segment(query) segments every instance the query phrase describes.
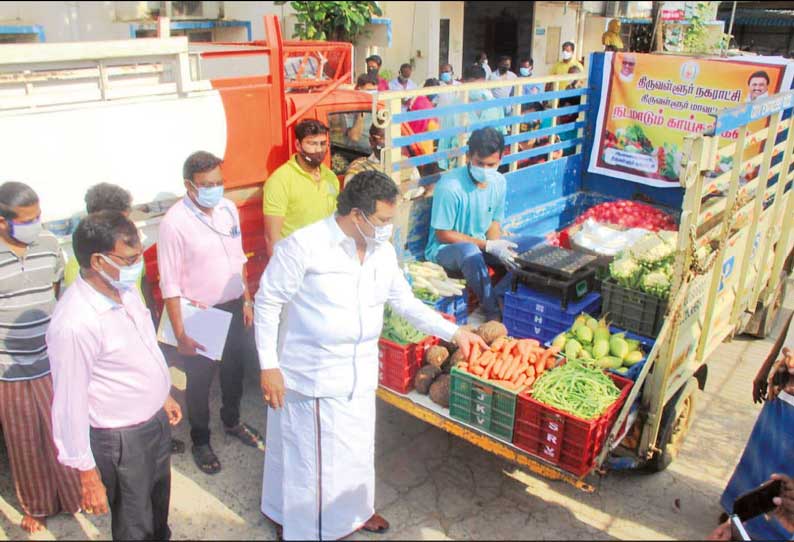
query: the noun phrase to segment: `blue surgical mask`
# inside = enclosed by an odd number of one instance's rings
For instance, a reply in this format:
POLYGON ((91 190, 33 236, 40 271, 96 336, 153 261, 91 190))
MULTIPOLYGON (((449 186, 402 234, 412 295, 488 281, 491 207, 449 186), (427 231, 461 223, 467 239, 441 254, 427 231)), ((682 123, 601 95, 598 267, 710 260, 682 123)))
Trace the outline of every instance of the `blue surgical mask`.
POLYGON ((17 241, 26 245, 29 245, 37 239, 42 230, 41 222, 39 218, 34 221, 20 224, 9 220, 9 236, 17 241))
POLYGON ((479 183, 491 183, 497 180, 500 174, 497 168, 486 168, 469 164, 468 166, 470 174, 475 181, 479 183))
POLYGON ((452 73, 450 72, 442 72, 440 75, 440 80, 443 82, 448 83, 452 81, 452 73))
POLYGON ((532 69, 530 68, 521 67, 519 70, 521 76, 526 77, 531 76, 532 74, 532 69))
POLYGON ((116 264, 109 258, 103 254, 100 254, 104 260, 119 271, 119 280, 114 280, 100 269, 99 274, 113 287, 120 292, 128 291, 136 286, 143 269, 144 263, 142 258, 135 264, 128 266, 120 266, 116 264))
POLYGON ((218 205, 222 198, 224 193, 224 186, 200 187, 191 182, 191 183, 197 191, 197 203, 204 208, 213 208, 218 205))
POLYGON ((469 102, 478 102, 487 100, 492 98, 490 92, 484 89, 479 89, 475 90, 469 91, 469 102))

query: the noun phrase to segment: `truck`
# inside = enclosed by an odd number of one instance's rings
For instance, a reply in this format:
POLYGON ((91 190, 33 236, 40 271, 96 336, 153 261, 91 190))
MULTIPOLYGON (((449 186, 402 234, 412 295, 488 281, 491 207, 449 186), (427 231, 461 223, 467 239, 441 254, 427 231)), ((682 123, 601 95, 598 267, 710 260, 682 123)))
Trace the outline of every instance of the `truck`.
POLYGON ((250 290, 255 291, 267 262, 263 231, 262 187, 269 175, 294 153, 293 124, 310 117, 331 126, 331 151, 325 162, 341 176, 346 163, 370 153, 366 134, 351 141, 349 127, 375 124, 386 129, 387 143, 382 155, 384 170, 396 180, 404 194, 425 194, 401 200, 393 241, 401 261, 423 260, 434 184, 439 178, 438 168, 424 168, 445 161, 452 167, 466 166, 466 135, 486 125, 509 132, 502 168, 508 181, 508 204, 503 229, 515 239, 539 238, 566 226, 587 209, 599 203, 638 195, 679 218, 675 279, 665 322, 590 471, 580 475, 450 416, 449 412, 416 396, 379 388, 380 400, 545 477, 562 480, 592 492, 591 475, 619 468, 664 469, 674 458, 691 423, 698 389, 705 387, 710 356, 718 344, 746 330, 762 336, 771 327, 791 265, 794 202, 789 181, 793 138, 787 139, 794 99, 790 90, 768 99, 765 106, 717 112, 714 129, 687 136, 678 190, 660 190, 587 173, 585 164, 593 145, 593 125, 604 62, 604 54, 592 54, 587 73, 368 94, 351 88, 354 62, 350 43, 283 41, 277 16, 266 16, 266 40, 243 43, 187 43, 186 38, 159 38, 90 43, 3 45, 0 49, 0 146, 3 150, 3 177, 27 182, 39 193, 46 227, 58 235, 67 254, 71 254, 70 235, 81 215, 85 190, 97 182, 110 181, 131 190, 134 200, 133 218, 144 236, 146 274, 159 311, 162 303, 157 270, 157 229, 162 215, 184 192, 180 165, 192 151, 203 149, 222 157, 226 196, 238 205, 250 290), (743 139, 725 148, 717 145, 718 134, 743 127, 759 119, 769 119, 768 126, 753 135, 764 143, 748 158, 743 139), (418 96, 454 95, 453 103, 424 111, 404 111, 404 102, 418 96), (439 130, 414 134, 405 124, 430 118, 442 119, 439 130), (513 87, 512 97, 483 101, 469 100, 483 90, 513 87), (709 176, 711 163, 730 154, 736 166, 716 179, 709 176), (748 161, 761 169, 755 181, 743 184, 739 172, 748 161), (402 182, 401 170, 417 166, 429 173, 417 181, 402 182), (694 262, 694 250, 707 244, 715 248, 705 266, 694 262), (532 132, 522 131, 521 124, 551 119, 551 126, 532 132), (436 141, 434 153, 416 154, 416 143, 436 141), (483 120, 480 114, 491 107, 505 111, 497 120, 483 120), (542 111, 523 110, 522 106, 541 101, 552 106, 542 111), (725 187, 721 197, 711 197, 716 182, 725 187), (786 182, 771 182, 783 173, 786 182), (527 148, 527 141, 546 141, 527 148), (538 92, 524 92, 530 83, 538 92))

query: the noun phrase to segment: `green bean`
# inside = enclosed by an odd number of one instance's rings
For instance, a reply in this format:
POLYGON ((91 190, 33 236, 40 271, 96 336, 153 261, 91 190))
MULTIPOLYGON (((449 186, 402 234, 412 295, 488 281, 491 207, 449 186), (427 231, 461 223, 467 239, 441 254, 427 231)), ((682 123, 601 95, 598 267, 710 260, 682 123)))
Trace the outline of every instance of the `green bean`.
POLYGON ((604 413, 608 408, 620 396, 620 391, 614 383, 601 369, 573 360, 563 365, 545 372, 534 384, 531 394, 536 400, 584 419, 593 419, 604 413))

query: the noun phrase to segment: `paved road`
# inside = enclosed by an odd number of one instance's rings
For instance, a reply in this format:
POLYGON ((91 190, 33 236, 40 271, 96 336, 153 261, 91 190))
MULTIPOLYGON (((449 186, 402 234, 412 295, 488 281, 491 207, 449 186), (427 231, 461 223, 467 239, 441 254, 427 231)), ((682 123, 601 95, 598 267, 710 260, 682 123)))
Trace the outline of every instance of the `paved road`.
MULTIPOLYGON (((663 473, 652 475, 623 472, 611 473, 598 481, 595 494, 585 494, 564 483, 543 480, 385 404, 378 404, 377 450, 377 507, 393 524, 387 535, 356 535, 353 540, 402 539, 703 539, 715 525, 720 511, 718 499, 742 451, 759 409, 750 398, 750 384, 772 341, 738 340, 722 345, 715 354, 706 391, 699 393, 696 419, 679 458, 663 473)), ((189 454, 174 457, 171 523, 174 539, 274 539, 274 528, 259 512, 263 454, 220 435, 220 420, 213 417, 213 445, 223 464, 222 472, 214 476, 203 475, 195 466, 189 454)), ((34 537, 41 540, 109 539, 109 519, 80 515, 51 518, 47 531, 34 537)), ((5 453, 0 450, 0 539, 25 539, 12 490, 5 453)), ((265 417, 252 371, 242 406, 245 420, 264 431, 265 417)), ((175 432, 181 439, 189 440, 185 422, 175 432)), ((217 386, 213 398, 213 414, 219 411, 217 386)), ((785 306, 794 306, 794 293, 785 306)))

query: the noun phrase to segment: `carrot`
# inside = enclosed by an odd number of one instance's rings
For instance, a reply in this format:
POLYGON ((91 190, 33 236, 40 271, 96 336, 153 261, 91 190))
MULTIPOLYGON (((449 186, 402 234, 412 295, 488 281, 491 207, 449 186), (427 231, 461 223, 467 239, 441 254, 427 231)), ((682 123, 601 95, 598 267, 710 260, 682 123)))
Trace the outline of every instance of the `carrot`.
POLYGON ((520 357, 513 357, 510 364, 508 368, 505 372, 504 377, 505 380, 512 381, 512 376, 517 370, 520 365, 520 357))
POLYGON ((484 370, 485 369, 481 366, 478 365, 471 368, 471 373, 475 375, 480 376, 483 374, 484 370))
POLYGON ((502 349, 503 354, 509 355, 512 351, 517 341, 515 340, 508 340, 504 345, 502 349))
POLYGON ((555 355, 551 355, 546 358, 545 367, 547 370, 555 367, 557 362, 557 359, 555 355))
POLYGON ((535 376, 535 370, 533 365, 529 365, 525 372, 525 373, 527 376, 527 378, 534 378, 535 376))
POLYGON ((497 357, 496 356, 492 354, 490 360, 488 364, 485 368, 483 375, 483 378, 487 379, 490 378, 493 369, 497 361, 497 357))
POLYGON ((525 376, 527 369, 529 366, 526 362, 521 362, 516 373, 514 373, 512 379, 516 382, 520 376, 520 375, 524 374, 525 376))
POLYGON ((521 387, 527 379, 527 377, 526 373, 523 373, 519 374, 518 378, 515 382, 515 386, 521 387))
POLYGON ((507 341, 506 337, 498 337, 498 338, 494 340, 490 347, 492 351, 500 351, 506 341, 507 341))
POLYGON ((536 349, 540 347, 540 343, 538 340, 534 339, 524 339, 531 350, 532 349, 536 349))
POLYGON ((478 359, 481 354, 480 348, 478 344, 476 342, 471 348, 468 359, 467 361, 471 366, 474 361, 474 360, 478 359))
POLYGON ((473 363, 472 361, 472 365, 477 366, 485 367, 488 363, 489 357, 492 354, 488 351, 484 351, 473 363))
POLYGON ((499 358, 497 358, 497 362, 493 365, 492 370, 490 374, 490 377, 495 378, 498 374, 498 373, 501 368, 504 361, 503 359, 499 358))
POLYGON ((498 376, 501 379, 505 379, 505 375, 511 367, 513 363, 515 358, 509 354, 505 356, 505 361, 500 369, 498 376))
POLYGON ((529 387, 533 384, 536 379, 536 377, 534 376, 528 376, 525 382, 524 381, 524 386, 529 387))
POLYGON ((537 377, 539 377, 545 370, 545 363, 544 363, 540 360, 539 360, 534 367, 535 367, 536 378, 537 377))

